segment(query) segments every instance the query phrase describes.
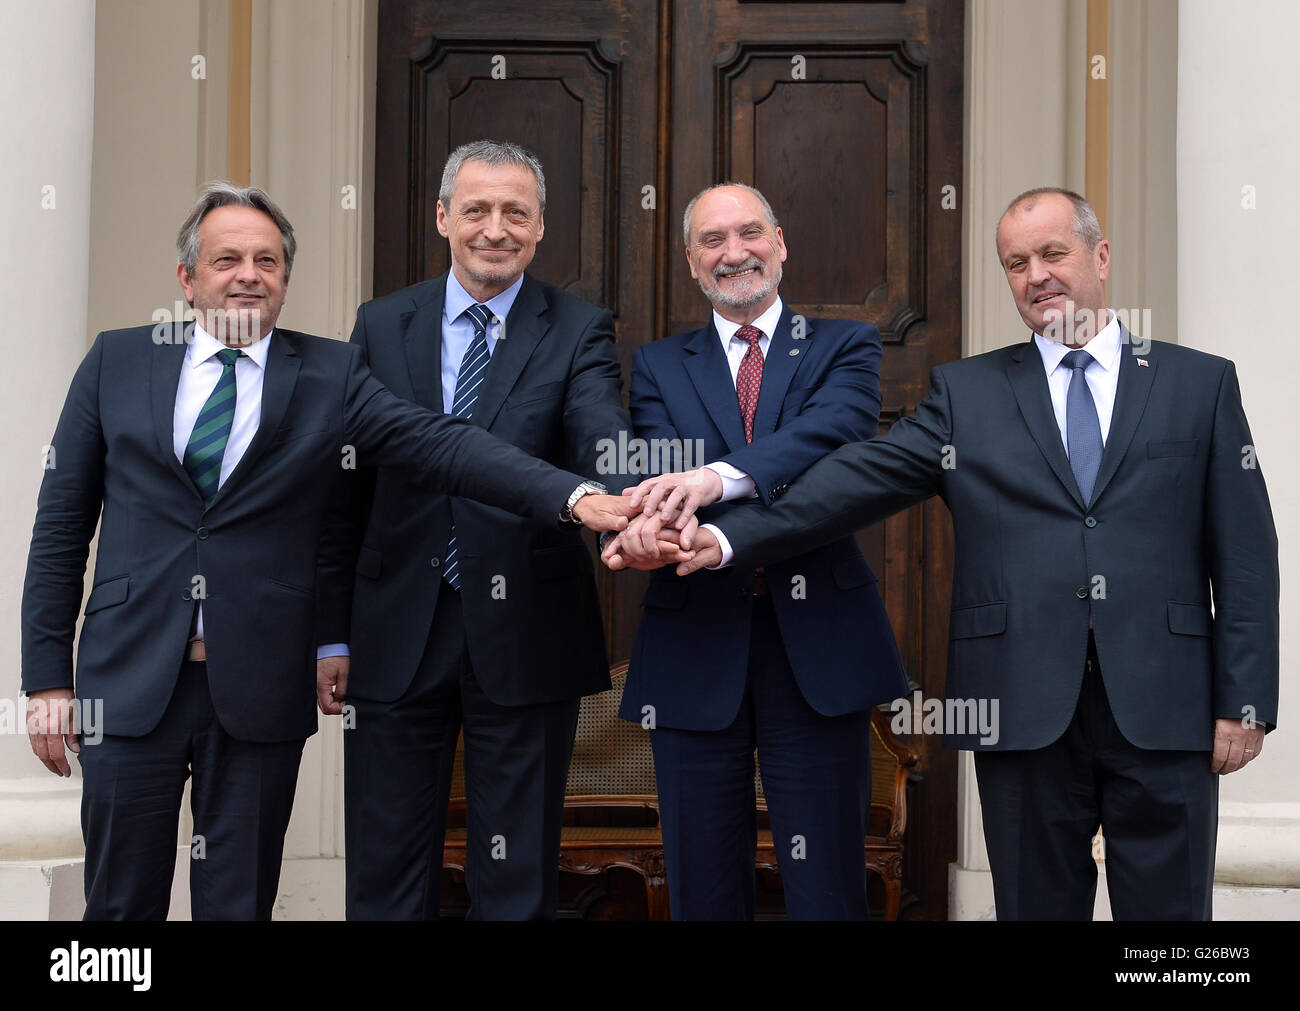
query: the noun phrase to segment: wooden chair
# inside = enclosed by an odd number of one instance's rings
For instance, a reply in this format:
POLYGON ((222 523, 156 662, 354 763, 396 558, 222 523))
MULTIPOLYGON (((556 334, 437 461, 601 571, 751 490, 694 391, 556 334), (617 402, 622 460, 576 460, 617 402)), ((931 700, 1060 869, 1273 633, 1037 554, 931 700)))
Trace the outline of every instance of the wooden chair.
MULTIPOLYGON (((559 869, 585 876, 599 875, 613 867, 627 868, 639 874, 644 883, 649 920, 668 920, 669 909, 650 740, 645 729, 616 717, 629 665, 624 661, 610 669, 614 690, 582 699, 568 780, 559 869), (645 822, 637 825, 607 824, 629 820, 645 822)), ((906 783, 909 771, 918 765, 919 754, 896 738, 889 727, 889 717, 877 709, 872 718, 872 803, 865 852, 865 867, 880 877, 886 892, 885 918, 897 919, 901 895, 903 837, 906 827, 906 783)), ((444 847, 444 866, 463 873, 466 859, 465 796, 462 743, 458 742, 451 786, 448 825, 444 847)), ((756 867, 776 872, 778 868, 771 830, 759 831, 756 867)), ((760 777, 755 776, 759 812, 767 812, 760 777)))
MULTIPOLYGON (((587 876, 599 875, 615 866, 638 872, 644 882, 648 916, 652 920, 668 920, 668 898, 649 734, 638 725, 617 718, 628 667, 626 661, 611 668, 612 690, 582 699, 567 784, 560 870, 587 876), (583 825, 595 815, 601 821, 633 820, 645 823, 637 825, 583 825), (621 813, 640 817, 619 818, 621 813)), ((462 754, 463 741, 458 743, 453 771, 443 865, 464 872, 466 852, 465 793, 462 754)))

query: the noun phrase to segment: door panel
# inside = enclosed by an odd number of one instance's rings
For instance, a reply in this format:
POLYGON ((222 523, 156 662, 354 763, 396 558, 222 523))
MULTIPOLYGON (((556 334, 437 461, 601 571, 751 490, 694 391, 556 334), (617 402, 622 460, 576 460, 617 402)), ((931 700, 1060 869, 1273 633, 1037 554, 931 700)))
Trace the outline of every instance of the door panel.
MULTIPOLYGON (((428 0, 381 0, 377 108, 375 294, 445 272, 449 254, 433 220, 442 162, 457 144, 485 135, 518 141, 538 152, 548 175, 547 230, 530 272, 614 311, 619 354, 626 372, 637 346, 706 323, 710 310, 687 268, 681 245, 681 216, 687 200, 706 185, 730 179, 757 185, 774 205, 789 251, 781 291, 796 313, 872 321, 884 337, 882 432, 926 395, 930 368, 960 355, 961 211, 941 201, 961 194, 963 0, 807 3, 760 0, 485 0, 460 6, 428 0)), ((931 696, 943 693, 952 551, 950 522, 943 504, 933 501, 860 533, 859 541, 878 576, 909 675, 931 696)), ((956 764, 932 736, 913 741, 923 751, 924 770, 913 784, 905 878, 911 899, 904 915, 946 917, 948 864, 956 855, 956 764)), ((645 577, 629 572, 613 578, 601 568, 600 585, 612 658, 627 657, 637 625, 645 577)))

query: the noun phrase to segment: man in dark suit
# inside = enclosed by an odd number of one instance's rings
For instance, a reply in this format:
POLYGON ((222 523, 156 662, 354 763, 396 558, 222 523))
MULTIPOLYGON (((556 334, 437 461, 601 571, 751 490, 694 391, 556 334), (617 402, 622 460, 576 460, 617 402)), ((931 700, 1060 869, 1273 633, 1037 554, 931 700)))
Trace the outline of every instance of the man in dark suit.
MULTIPOLYGON (((361 469, 322 546, 321 680, 341 684, 356 712, 355 726, 345 731, 345 808, 348 916, 352 919, 437 919, 448 799, 458 735, 463 731, 467 805, 467 882, 473 919, 546 919, 555 915, 562 810, 580 698, 609 688, 608 663, 591 559, 577 532, 529 524, 502 510, 440 492, 394 468, 361 469)), ((601 454, 629 431, 610 314, 524 273, 544 232, 545 179, 533 154, 511 143, 478 140, 452 152, 443 172, 436 226, 449 241, 453 268, 447 273, 361 306, 351 341, 376 376, 401 396, 436 411, 459 415, 533 456, 597 479, 601 454)))
POLYGON ((565 474, 462 422, 403 403, 368 373, 357 348, 276 327, 296 251, 291 225, 265 192, 216 183, 205 190, 178 235, 178 281, 196 313, 194 325, 165 324, 101 333, 77 372, 57 427, 41 489, 23 596, 22 678, 29 699, 32 748, 49 770, 70 776, 65 745, 82 763, 87 919, 163 918, 168 910, 181 793, 191 773, 195 841, 190 883, 194 919, 269 919, 303 743, 316 727, 313 682, 317 542, 329 494, 351 459, 407 469, 422 479, 559 528, 565 508, 586 521, 617 528, 617 500, 591 495, 572 505, 581 477, 565 474), (101 741, 78 741, 69 711, 73 696, 73 643, 88 547, 99 524, 94 584, 86 604, 75 681, 76 701, 102 707, 101 741))
MULTIPOLYGON (((756 748, 791 919, 866 919, 863 839, 870 792, 869 725, 871 707, 907 690, 897 649, 874 576, 851 535, 764 569, 746 566, 683 577, 660 569, 648 589, 619 715, 651 729, 672 914, 677 919, 751 919, 754 911, 756 828, 754 753, 756 748)), ((795 477, 830 450, 875 433, 879 409, 880 337, 870 324, 795 316, 777 294, 787 248, 767 199, 749 186, 727 184, 702 191, 685 209, 684 240, 690 269, 713 306, 711 325, 641 347, 636 354, 629 402, 638 439, 674 441, 712 461, 672 495, 688 495, 704 516, 720 522, 737 510, 769 506, 795 477)), ((656 565, 659 495, 651 489, 646 513, 604 550, 613 567, 656 565)))
POLYGON ((1090 919, 1097 878, 1089 840, 1102 825, 1111 908, 1117 919, 1206 919, 1211 915, 1219 779, 1257 758, 1277 715, 1279 648, 1277 540, 1233 365, 1223 358, 1131 335, 1104 302, 1110 250, 1085 199, 1052 187, 1022 193, 1000 219, 996 245, 1018 309, 1033 335, 1028 342, 935 368, 929 397, 881 438, 846 446, 809 470, 777 507, 724 517, 715 530, 682 528, 697 553, 684 570, 730 561, 744 567, 802 551, 937 494, 951 508, 956 544, 947 689, 948 700, 994 702, 1001 726, 984 739, 952 731, 946 743, 973 749, 999 919, 1090 919))

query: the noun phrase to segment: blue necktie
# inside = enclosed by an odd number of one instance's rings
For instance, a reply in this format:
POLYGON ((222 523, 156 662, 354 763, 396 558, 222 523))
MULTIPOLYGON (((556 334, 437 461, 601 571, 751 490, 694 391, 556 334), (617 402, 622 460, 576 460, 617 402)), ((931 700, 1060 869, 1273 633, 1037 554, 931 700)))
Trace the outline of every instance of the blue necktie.
POLYGON ((1085 504, 1090 503, 1103 451, 1103 443, 1098 413, 1084 374, 1086 367, 1095 360, 1084 348, 1068 352, 1061 361, 1074 371, 1068 388, 1066 408, 1066 439, 1070 463, 1085 504))
POLYGON ((212 392, 204 404, 197 418, 184 453, 183 464, 204 500, 205 507, 210 506, 218 490, 224 454, 232 429, 236 403, 236 388, 235 365, 242 352, 235 349, 226 348, 216 352, 223 369, 212 392))
MULTIPOLYGON (((492 311, 482 304, 473 304, 464 313, 474 325, 474 336, 465 352, 458 372, 451 414, 465 419, 471 418, 490 357, 487 342, 487 325, 493 317, 492 311)), ((457 539, 453 523, 445 556, 444 579, 455 589, 459 590, 461 585, 458 563, 457 539)))

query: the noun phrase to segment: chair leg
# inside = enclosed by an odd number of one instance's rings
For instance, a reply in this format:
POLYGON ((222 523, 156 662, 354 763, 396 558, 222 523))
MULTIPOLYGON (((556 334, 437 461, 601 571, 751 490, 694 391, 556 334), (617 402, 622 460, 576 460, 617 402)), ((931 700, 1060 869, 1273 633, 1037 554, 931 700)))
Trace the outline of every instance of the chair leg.
POLYGON ((647 916, 649 921, 660 922, 668 921, 670 917, 669 901, 666 883, 666 875, 662 851, 648 853, 641 862, 642 872, 646 888, 647 916))
POLYGON ((901 881, 893 878, 882 878, 885 892, 885 904, 884 919, 888 921, 897 921, 901 902, 901 881))

